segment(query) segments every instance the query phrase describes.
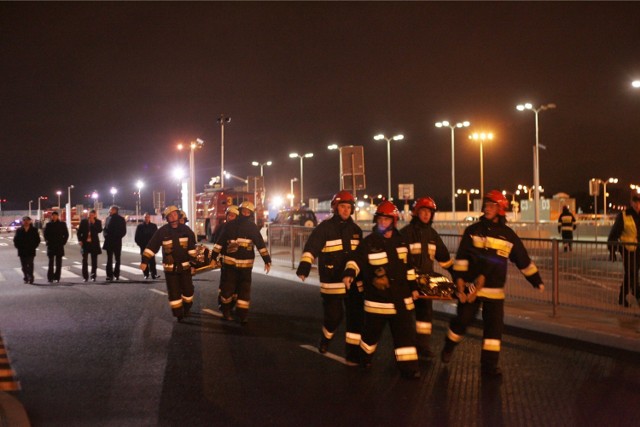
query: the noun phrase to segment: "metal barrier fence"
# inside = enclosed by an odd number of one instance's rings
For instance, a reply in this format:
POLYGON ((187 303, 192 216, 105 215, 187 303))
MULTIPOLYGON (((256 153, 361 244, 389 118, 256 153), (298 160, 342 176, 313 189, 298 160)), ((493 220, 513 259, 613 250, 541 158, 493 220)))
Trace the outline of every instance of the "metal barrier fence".
MULTIPOLYGON (((620 252, 620 245, 615 244, 614 249, 618 259, 614 262, 610 260, 608 243, 601 241, 572 240, 570 251, 565 252, 563 248, 565 241, 558 239, 541 239, 523 238, 522 240, 530 256, 538 268, 545 284, 545 293, 540 293, 530 285, 515 265, 509 262, 507 281, 505 288, 507 299, 529 301, 551 305, 555 316, 558 307, 569 306, 623 315, 637 315, 640 311, 633 296, 628 296, 630 308, 619 305, 619 294, 624 275, 620 252)), ((267 233, 269 249, 274 263, 296 269, 303 251, 304 244, 313 229, 309 227, 281 225, 270 225, 267 233)), ((452 257, 455 256, 461 236, 457 234, 440 234, 452 257)), ((436 263, 435 271, 445 273, 436 263)), ((636 289, 631 289, 632 294, 636 289)))

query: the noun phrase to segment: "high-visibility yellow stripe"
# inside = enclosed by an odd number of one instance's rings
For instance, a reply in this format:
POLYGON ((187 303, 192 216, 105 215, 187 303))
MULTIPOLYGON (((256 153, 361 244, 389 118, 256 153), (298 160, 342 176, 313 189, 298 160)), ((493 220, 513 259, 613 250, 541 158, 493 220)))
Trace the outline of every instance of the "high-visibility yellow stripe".
POLYGON ((415 309, 415 307, 413 299, 410 296, 409 298, 405 298, 404 301, 406 308, 406 309, 410 311, 415 309))
POLYGON ((364 306, 365 312, 377 314, 392 315, 398 314, 393 303, 384 303, 366 300, 365 301, 364 306))
POLYGON ((325 241, 325 246, 323 247, 322 252, 331 252, 340 251, 343 249, 342 240, 334 240, 330 241, 325 241))
POLYGON ((346 290, 345 285, 342 281, 337 283, 320 283, 321 293, 326 294, 336 295, 339 294, 346 294, 346 290))
POLYGON ((345 266, 345 269, 353 269, 355 272, 356 277, 360 272, 360 269, 358 265, 355 261, 348 261, 345 266))
POLYGON ((193 302, 194 298, 194 296, 189 296, 181 295, 182 299, 185 303, 189 303, 193 302))
POLYGON ((406 275, 406 279, 411 281, 416 280, 417 276, 416 275, 415 269, 408 269, 406 275))
POLYGON ((408 254, 408 249, 405 247, 397 247, 396 250, 399 258, 402 262, 406 263, 408 254))
POLYGON ((347 344, 358 345, 360 342, 361 338, 361 334, 350 332, 346 332, 346 335, 345 340, 347 344))
POLYGON ((154 252, 150 249, 145 249, 143 253, 144 256, 148 258, 153 258, 155 256, 155 252, 154 252))
POLYGON ((418 360, 418 356, 416 347, 402 347, 395 349, 396 361, 407 361, 418 360))
POLYGON ((522 273, 526 276, 530 276, 538 272, 538 270, 536 266, 532 261, 527 267, 521 270, 522 273))
POLYGON ((367 354, 372 354, 376 351, 377 345, 378 344, 374 344, 370 345, 361 340, 360 343, 360 348, 367 354))
POLYGON ((329 340, 330 340, 333 338, 334 334, 333 332, 330 332, 323 326, 322 330, 323 334, 323 336, 329 340))
POLYGON ((497 339, 484 339, 482 349, 485 350, 489 351, 500 352, 501 341, 497 339))
POLYGON ((173 243, 173 241, 171 240, 166 240, 162 241, 162 246, 165 247, 172 247, 173 243))
POLYGON ((259 254, 264 257, 269 255, 268 249, 267 248, 263 248, 259 250, 259 254))
POLYGON ((421 334, 428 335, 432 333, 432 324, 433 323, 429 322, 416 321, 416 330, 418 334, 421 334))
POLYGON ((309 252, 304 252, 301 257, 300 261, 302 262, 306 262, 310 264, 312 264, 315 257, 309 252))
POLYGON ((453 267, 454 271, 463 272, 464 272, 468 271, 469 267, 469 261, 465 259, 455 259, 453 267))
POLYGON ((180 237, 179 239, 179 243, 181 247, 186 248, 188 247, 188 240, 190 240, 186 237, 180 237))
POLYGON ((351 250, 354 251, 356 250, 359 245, 360 241, 355 239, 352 239, 350 242, 351 246, 351 250))
POLYGON ((456 334, 450 329, 448 329, 447 334, 447 338, 452 341, 458 343, 462 341, 464 336, 456 334))
POLYGON ((428 244, 428 254, 430 255, 431 259, 433 259, 436 253, 436 246, 437 245, 429 243, 431 244, 428 244))
POLYGON ((178 300, 174 300, 169 302, 172 309, 173 308, 177 308, 181 307, 183 303, 181 298, 178 300))
POLYGON ((439 264, 443 269, 447 269, 451 267, 454 263, 453 259, 449 259, 448 261, 444 262, 439 262, 439 264))
POLYGON ((242 309, 249 309, 250 303, 249 301, 239 299, 238 298, 236 307, 242 309))
POLYGON ((484 287, 478 291, 477 294, 478 297, 482 297, 490 299, 497 299, 495 300, 505 299, 505 293, 503 288, 490 288, 484 287))
POLYGON ((473 246, 479 248, 483 248, 496 250, 499 256, 508 257, 512 249, 513 245, 512 243, 505 240, 492 237, 481 236, 473 235, 471 237, 473 242, 473 246))
POLYGON ((244 260, 240 260, 227 256, 225 256, 223 260, 224 263, 228 265, 233 266, 240 268, 250 268, 253 266, 254 260, 252 259, 244 260))
POLYGON ((421 253, 422 247, 421 243, 419 242, 415 243, 412 243, 408 246, 410 246, 410 253, 413 255, 417 255, 421 253))
POLYGON ((388 263, 388 260, 386 252, 382 252, 378 253, 374 253, 368 254, 368 259, 370 264, 373 265, 383 265, 388 263))

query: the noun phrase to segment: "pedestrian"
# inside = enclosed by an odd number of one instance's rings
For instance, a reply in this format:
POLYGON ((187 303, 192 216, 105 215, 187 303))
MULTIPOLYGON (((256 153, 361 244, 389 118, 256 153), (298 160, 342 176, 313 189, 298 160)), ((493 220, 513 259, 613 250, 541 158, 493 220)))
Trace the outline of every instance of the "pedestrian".
MULTIPOLYGON (((442 268, 452 274, 453 262, 448 250, 439 234, 432 226, 437 207, 435 201, 430 197, 424 197, 416 200, 412 209, 412 217, 410 223, 399 231, 409 245, 411 257, 418 279, 428 281, 428 276, 434 273, 434 262, 437 261, 442 268)), ((433 357, 429 342, 432 331, 433 309, 431 300, 419 298, 415 302, 416 329, 417 335, 417 348, 419 356, 426 357, 433 357)))
POLYGON ((415 306, 413 301, 419 297, 415 273, 409 254, 409 247, 400 234, 396 227, 400 215, 395 205, 389 201, 384 201, 377 206, 374 218, 375 225, 371 234, 364 238, 358 247, 353 258, 347 262, 342 281, 348 288, 353 286, 353 281, 361 272, 364 285, 364 313, 365 319, 360 341, 361 355, 361 365, 366 371, 371 368, 372 359, 385 325, 389 324, 394 343, 396 362, 403 378, 416 379, 420 377, 416 344, 416 325, 413 313, 415 306))
POLYGON ((192 230, 185 225, 180 223, 179 209, 175 206, 170 206, 165 209, 164 214, 167 223, 157 230, 148 243, 142 254, 140 268, 144 272, 148 267, 148 263, 162 247, 163 265, 169 302, 173 315, 179 322, 189 316, 194 297, 194 288, 192 278, 194 271, 193 265, 196 261, 195 236, 192 230))
MULTIPOLYGON (((139 246, 141 255, 142 255, 150 240, 158 229, 157 225, 151 222, 151 216, 148 212, 144 212, 144 222, 140 224, 136 227, 135 238, 135 243, 139 246)), ((148 259, 147 268, 143 273, 146 280, 151 277, 153 279, 160 278, 157 272, 155 256, 148 259)))
POLYGON ((88 257, 91 256, 91 273, 90 277, 93 282, 96 282, 98 263, 98 257, 102 252, 100 245, 99 234, 103 231, 102 222, 97 217, 96 210, 90 210, 88 214, 88 218, 81 220, 77 230, 77 238, 81 247, 82 261, 82 273, 84 282, 87 282, 89 278, 88 265, 88 257))
POLYGON ((213 258, 216 259, 222 256, 222 263, 225 267, 225 279, 221 281, 221 288, 220 299, 222 303, 222 312, 224 320, 232 320, 231 310, 235 292, 237 292, 236 313, 238 321, 243 325, 247 324, 247 320, 250 304, 251 276, 255 257, 254 246, 259 252, 264 262, 265 273, 269 273, 271 265, 271 259, 263 238, 257 225, 253 222, 252 215, 255 211, 255 205, 247 200, 240 204, 240 216, 235 220, 228 223, 223 229, 213 248, 213 258))
POLYGON ((498 366, 504 322, 504 288, 507 276, 508 261, 513 262, 530 283, 541 292, 545 290, 543 282, 536 266, 531 260, 523 243, 513 230, 506 225, 506 210, 509 202, 500 191, 493 190, 485 195, 483 202, 483 214, 479 221, 467 227, 460 242, 454 265, 453 274, 457 289, 458 304, 456 317, 451 320, 441 357, 443 363, 449 363, 456 347, 462 340, 468 326, 475 318, 482 306, 483 326, 483 343, 481 353, 481 374, 488 376, 499 376, 503 373, 498 366))
POLYGON ((62 257, 65 255, 64 248, 69 238, 69 234, 67 226, 65 222, 60 221, 58 211, 53 211, 51 215, 51 219, 46 225, 44 231, 44 237, 47 247, 47 255, 49 259, 47 278, 49 283, 51 284, 54 280, 59 283, 61 276, 62 257))
POLYGON ((103 232, 104 240, 103 249, 107 250, 106 279, 108 281, 119 280, 121 260, 122 240, 126 233, 126 221, 119 213, 119 207, 116 205, 112 205, 109 210, 109 216, 106 218, 103 232), (115 259, 115 267, 114 264, 114 257, 115 259))
POLYGON ((638 248, 640 234, 640 194, 634 191, 631 197, 630 206, 625 210, 618 213, 608 236, 610 257, 611 261, 616 261, 616 251, 620 252, 622 256, 624 273, 623 282, 620 288, 618 304, 629 307, 629 302, 626 297, 630 291, 640 304, 640 295, 638 283, 638 275, 640 267, 640 258, 638 248), (621 242, 617 244, 614 242, 621 242))
POLYGON ((361 280, 356 281, 360 286, 354 285, 347 289, 342 279, 346 264, 362 240, 362 231, 352 218, 355 207, 355 200, 351 193, 343 190, 334 195, 331 201, 332 217, 320 223, 311 233, 306 241, 296 275, 303 281, 309 276, 314 259, 318 258, 318 268, 323 309, 323 322, 322 333, 317 350, 322 354, 328 352, 328 347, 346 312, 346 364, 356 367, 359 363, 359 347, 364 316, 363 305, 363 289, 361 280))
POLYGON ((576 228, 576 220, 574 216, 571 212, 568 206, 564 206, 562 212, 559 217, 558 222, 558 232, 560 232, 563 240, 563 244, 564 252, 572 251, 573 232, 576 228))
POLYGON ((38 230, 32 225, 32 219, 28 216, 23 216, 21 226, 17 229, 13 240, 15 248, 17 248, 23 274, 23 280, 25 284, 34 284, 34 259, 36 255, 36 250, 41 241, 38 230))

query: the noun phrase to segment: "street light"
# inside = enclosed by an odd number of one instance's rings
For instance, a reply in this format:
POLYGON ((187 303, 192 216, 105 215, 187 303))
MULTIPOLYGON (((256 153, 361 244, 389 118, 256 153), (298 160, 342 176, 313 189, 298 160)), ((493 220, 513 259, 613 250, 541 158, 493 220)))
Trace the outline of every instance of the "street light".
POLYGON ((32 206, 33 200, 30 200, 28 206, 29 204, 29 214, 28 214, 30 218, 32 215, 32 206))
MULTIPOLYGON (((61 210, 60 201, 60 197, 62 193, 59 189, 57 192, 56 190, 56 193, 58 197, 58 209, 61 210)), ((1 208, 0 210, 1 212, 1 208)))
POLYGON ((539 225, 540 217, 540 204, 539 189, 540 185, 539 172, 539 127, 538 112, 556 108, 556 104, 552 103, 542 105, 535 109, 531 103, 526 103, 515 106, 518 111, 530 110, 535 114, 535 139, 534 162, 534 196, 535 218, 535 223, 539 225))
POLYGON ((136 209, 136 221, 138 221, 141 208, 141 190, 144 186, 144 183, 140 179, 136 181, 136 186, 138 191, 137 193, 138 197, 136 209))
MULTIPOLYGON (((193 218, 195 222, 195 211, 196 207, 195 198, 195 190, 196 186, 195 179, 195 150, 203 147, 204 141, 198 137, 197 139, 189 144, 190 151, 189 156, 189 170, 190 172, 188 198, 189 200, 189 208, 186 216, 193 218)), ((178 150, 185 148, 181 142, 178 146, 178 150)))
POLYGON ((638 89, 636 88, 640 88, 640 80, 635 80, 631 82, 632 87, 638 89))
POLYGON ((264 172, 263 170, 264 166, 270 166, 272 165, 272 161, 268 161, 264 163, 261 163, 257 161, 253 161, 252 164, 254 166, 259 166, 260 168, 260 176, 262 177, 264 176, 264 172))
POLYGON ((74 187, 74 185, 70 185, 69 187, 68 185, 68 208, 66 213, 67 223, 67 224, 71 224, 71 218, 72 220, 71 211, 71 189, 75 188, 74 187))
POLYGON ((468 121, 459 122, 454 125, 449 122, 445 120, 446 121, 436 122, 435 125, 437 128, 447 127, 451 129, 451 159, 452 164, 451 168, 452 178, 451 194, 452 200, 452 208, 453 218, 455 221, 455 165, 454 142, 454 130, 457 128, 467 127, 470 126, 470 122, 468 121))
POLYGON ((303 155, 299 155, 298 153, 290 153, 289 156, 291 158, 299 158, 300 160, 300 203, 302 207, 302 205, 304 201, 303 194, 303 162, 304 158, 309 158, 313 157, 313 153, 307 153, 303 155))
POLYGON ((467 214, 471 213, 470 212, 470 208, 471 200, 470 198, 472 194, 479 194, 481 190, 475 189, 468 189, 470 190, 464 189, 457 189, 457 194, 466 194, 467 200, 467 214))
POLYGON ((469 139, 476 140, 474 141, 479 141, 480 153, 480 183, 481 181, 480 190, 480 198, 483 199, 484 197, 484 183, 483 160, 483 144, 485 140, 489 141, 493 140, 493 134, 489 132, 489 133, 482 132, 480 133, 474 133, 469 136, 469 139))
POLYGON ((290 205, 293 209, 294 205, 294 194, 293 183, 298 181, 298 178, 292 178, 290 181, 290 193, 288 196, 288 197, 290 200, 290 205))
POLYGON ((94 209, 97 210, 98 210, 98 202, 99 196, 98 192, 94 190, 91 195, 92 200, 93 198, 94 204, 94 209))
MULTIPOLYGON (((331 151, 339 150, 340 147, 336 144, 335 143, 327 146, 327 149, 331 151)), ((338 188, 341 189, 342 187, 342 178, 340 174, 339 175, 339 184, 338 188)))
POLYGON ((603 222, 606 218, 607 212, 607 184, 609 183, 613 184, 617 184, 619 179, 611 177, 607 180, 603 180, 601 181, 603 185, 603 203, 604 207, 603 212, 603 222))
POLYGON ((230 117, 224 116, 222 113, 217 120, 217 122, 221 127, 221 167, 220 184, 220 188, 223 189, 224 187, 224 129, 225 123, 230 123, 231 119, 230 117))
POLYGON ((39 196, 38 199, 38 219, 41 223, 42 222, 41 205, 41 200, 46 200, 49 198, 46 196, 39 196))
POLYGON ((115 196, 117 193, 117 189, 115 187, 111 187, 110 192, 110 193, 112 196, 112 205, 115 205, 115 196))
POLYGON ((388 200, 392 200, 391 193, 391 169, 390 156, 391 158, 390 149, 390 144, 392 140, 395 141, 403 140, 404 136, 401 134, 396 135, 390 138, 386 138, 383 134, 379 134, 373 137, 375 141, 383 140, 387 140, 387 167, 388 189, 388 200))

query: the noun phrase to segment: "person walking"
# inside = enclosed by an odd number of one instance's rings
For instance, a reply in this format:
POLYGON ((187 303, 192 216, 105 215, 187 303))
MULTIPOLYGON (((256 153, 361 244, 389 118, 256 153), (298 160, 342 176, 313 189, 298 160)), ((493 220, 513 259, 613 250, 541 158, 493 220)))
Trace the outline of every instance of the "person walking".
POLYGON ((195 246, 196 238, 192 230, 185 225, 180 223, 180 210, 174 205, 165 208, 164 215, 167 223, 158 229, 148 243, 141 256, 140 268, 143 272, 148 269, 149 262, 162 247, 163 266, 169 302, 173 315, 180 323, 184 318, 189 316, 194 297, 194 288, 192 278, 194 272, 193 266, 196 260, 196 251, 195 246))
POLYGON ((625 307, 629 307, 629 302, 626 298, 630 291, 640 304, 640 294, 638 284, 638 275, 640 267, 640 252, 638 249, 638 244, 640 236, 640 193, 634 192, 631 197, 630 206, 625 210, 621 212, 617 215, 608 237, 610 258, 611 261, 616 261, 616 251, 620 252, 622 256, 624 273, 623 282, 620 288, 618 303, 625 307))
POLYGON ((96 282, 98 263, 98 255, 102 253, 100 245, 99 235, 103 230, 101 220, 97 218, 96 210, 91 210, 88 215, 88 218, 81 220, 77 230, 77 239, 81 247, 82 261, 82 273, 84 282, 87 282, 89 278, 88 265, 88 257, 91 256, 91 280, 96 282))
POLYGON ((122 240, 126 233, 126 221, 119 213, 119 207, 114 205, 109 208, 109 215, 105 221, 103 233, 104 239, 103 249, 107 250, 106 279, 108 281, 119 280, 121 260, 122 240), (115 257, 115 267, 113 263, 115 257))
POLYGON ((361 366, 367 370, 371 368, 372 359, 385 325, 389 323, 395 349, 396 361, 402 377, 412 379, 420 378, 416 345, 416 330, 413 312, 415 307, 414 300, 418 298, 418 291, 415 272, 409 256, 409 247, 396 228, 399 217, 399 212, 395 205, 387 200, 378 205, 374 217, 375 226, 371 234, 365 237, 357 249, 352 259, 347 262, 343 277, 343 283, 349 289, 360 272, 364 285, 364 311, 365 319, 360 341, 361 355, 361 366))
POLYGON ((20 259, 24 283, 34 284, 34 259, 36 255, 36 250, 41 241, 38 230, 32 225, 32 219, 28 216, 23 216, 21 226, 17 229, 13 240, 14 246, 18 251, 18 255, 20 259))
POLYGON ((563 240, 563 244, 564 252, 572 251, 573 232, 576 228, 576 220, 574 216, 571 212, 568 206, 564 206, 562 212, 559 217, 558 222, 558 232, 560 232, 563 240))
POLYGON ((479 221, 467 227, 460 242, 454 265, 453 274, 457 289, 458 304, 456 317, 451 320, 441 355, 441 361, 446 364, 450 362, 455 348, 462 340, 468 326, 475 318, 482 306, 483 326, 483 343, 481 353, 481 374, 488 376, 500 376, 502 372, 498 365, 504 324, 504 288, 507 276, 508 261, 513 262, 534 288, 544 291, 544 284, 536 266, 531 260, 521 240, 511 228, 506 225, 506 210, 509 202, 499 190, 493 190, 485 195, 483 202, 483 215, 479 221))
MULTIPOLYGON (((146 247, 158 228, 156 224, 151 222, 151 216, 148 212, 144 212, 144 222, 140 224, 136 227, 135 238, 135 243, 139 246, 141 255, 142 255, 146 247)), ((147 269, 143 271, 145 279, 151 278, 154 279, 160 278, 157 272, 155 256, 148 259, 147 269)))
POLYGON ((320 223, 310 234, 304 247, 296 275, 303 281, 309 276, 314 259, 318 257, 318 268, 320 279, 320 290, 323 307, 323 322, 322 333, 318 346, 319 353, 327 353, 329 345, 346 312, 346 364, 353 366, 359 365, 359 347, 364 316, 362 282, 358 280, 359 286, 352 286, 347 290, 341 278, 347 262, 362 240, 362 231, 352 218, 355 207, 355 200, 351 193, 343 190, 334 195, 331 201, 332 217, 320 223))
POLYGON ((60 221, 58 211, 53 211, 51 215, 51 220, 46 225, 44 231, 44 237, 47 247, 47 254, 49 261, 47 276, 48 282, 51 283, 54 281, 59 282, 61 277, 62 257, 65 255, 64 248, 69 238, 69 234, 67 226, 65 222, 60 221))
POLYGON ((259 252, 264 262, 265 273, 269 273, 271 265, 271 258, 258 227, 253 221, 252 216, 255 210, 254 204, 246 200, 240 204, 240 215, 236 220, 228 222, 223 228, 219 237, 213 248, 212 258, 217 261, 221 255, 225 271, 225 279, 221 281, 221 288, 220 299, 222 303, 223 320, 232 320, 231 309, 235 298, 234 295, 237 291, 236 314, 239 322, 243 325, 247 324, 250 304, 251 277, 255 257, 254 246, 259 252))
MULTIPOLYGON (((399 231, 409 245, 411 258, 416 271, 416 276, 428 281, 428 275, 434 273, 434 262, 438 262, 440 266, 451 274, 454 262, 450 255, 448 250, 437 231, 432 226, 437 207, 435 201, 430 197, 424 197, 416 200, 413 206, 411 222, 399 231)), ((432 300, 419 298, 415 302, 416 329, 417 335, 417 349, 420 357, 433 357, 430 347, 429 342, 432 331, 433 311, 432 300)))

